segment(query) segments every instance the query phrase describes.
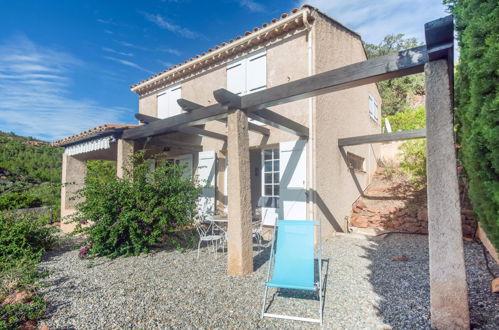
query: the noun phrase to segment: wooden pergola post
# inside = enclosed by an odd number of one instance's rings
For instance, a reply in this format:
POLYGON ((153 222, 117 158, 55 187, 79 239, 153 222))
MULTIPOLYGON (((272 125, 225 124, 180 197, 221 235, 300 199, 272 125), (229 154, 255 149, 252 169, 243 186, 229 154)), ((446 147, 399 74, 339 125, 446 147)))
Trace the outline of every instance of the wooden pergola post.
POLYGON ((229 163, 228 174, 228 210, 229 214, 228 231, 228 274, 232 276, 243 276, 253 272, 252 230, 250 173, 249 152, 248 117, 245 111, 238 109, 230 110, 228 117, 228 159, 229 163))
POLYGON ((447 42, 453 43, 452 32, 452 16, 450 24, 443 19, 426 24, 426 35, 429 59, 425 66, 426 114, 427 146, 427 185, 428 207, 429 255, 430 281, 431 323, 433 328, 442 329, 469 329, 469 312, 467 286, 464 259, 458 180, 457 179, 453 118, 452 53, 443 53, 439 51, 441 45, 445 42, 444 38, 448 38, 447 42), (439 26, 450 27, 449 33, 442 35, 439 26), (434 29, 440 31, 438 35, 431 34, 434 29))

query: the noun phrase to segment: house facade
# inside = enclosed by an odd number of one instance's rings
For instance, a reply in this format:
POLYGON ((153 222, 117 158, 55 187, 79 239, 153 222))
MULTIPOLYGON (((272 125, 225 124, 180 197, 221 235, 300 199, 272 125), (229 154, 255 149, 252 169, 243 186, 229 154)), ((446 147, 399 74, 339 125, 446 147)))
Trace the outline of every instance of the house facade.
MULTIPOLYGON (((276 219, 315 219, 323 222, 322 233, 327 236, 339 231, 346 231, 351 205, 369 184, 377 165, 379 146, 373 145, 354 146, 343 149, 338 148, 338 138, 381 133, 381 100, 375 83, 270 107, 268 109, 306 129, 305 134, 267 123, 249 114, 249 161, 252 211, 267 225, 272 225, 276 219)), ((139 102, 137 118, 146 123, 180 115, 196 108, 217 104, 213 91, 223 89, 242 96, 330 70, 366 60, 366 55, 359 35, 313 7, 306 5, 245 34, 132 86, 131 90, 138 95, 139 102)), ((122 150, 146 148, 150 154, 164 153, 164 157, 186 165, 187 174, 195 176, 203 187, 203 193, 198 205, 202 213, 228 213, 228 188, 230 181, 228 170, 231 165, 227 150, 227 121, 222 118, 157 136, 151 139, 128 142, 119 138, 126 129, 133 129, 134 125, 106 125, 54 143, 66 148, 63 164, 63 182, 77 182, 72 186, 62 187, 61 215, 65 216, 74 212, 74 201, 70 201, 70 195, 84 180, 86 160, 93 159, 117 160, 118 166, 124 163, 122 150)), ((63 224, 63 231, 70 231, 71 227, 63 224)))

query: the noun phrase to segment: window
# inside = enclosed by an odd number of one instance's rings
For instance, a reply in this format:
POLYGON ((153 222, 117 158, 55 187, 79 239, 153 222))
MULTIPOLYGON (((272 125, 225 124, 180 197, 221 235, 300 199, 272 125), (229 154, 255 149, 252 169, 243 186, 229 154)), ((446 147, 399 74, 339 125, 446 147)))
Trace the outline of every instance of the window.
POLYGON ((178 99, 181 98, 181 86, 173 86, 157 94, 157 117, 161 119, 170 117, 182 113, 181 109, 177 102, 178 99))
POLYGON ((227 89, 235 94, 242 95, 251 93, 266 88, 266 49, 252 54, 249 56, 237 61, 230 63, 227 67, 227 89))
POLYGON ((375 99, 372 95, 369 95, 369 114, 371 118, 372 119, 377 122, 378 120, 378 105, 375 99))
POLYGON ((262 150, 263 156, 263 164, 262 168, 263 176, 263 196, 275 197, 279 197, 279 178, 280 172, 279 165, 280 167, 279 156, 279 148, 272 149, 266 149, 262 150))
MULTIPOLYGON (((262 90, 266 88, 266 51, 264 50, 252 54, 249 56, 240 60, 230 63, 227 67, 227 89, 235 94, 242 95, 262 90)), ((252 119, 248 121, 260 125, 264 124, 260 122, 252 119)))
POLYGON ((347 152, 347 159, 350 170, 351 169, 358 171, 365 171, 364 166, 364 158, 349 152, 347 152))

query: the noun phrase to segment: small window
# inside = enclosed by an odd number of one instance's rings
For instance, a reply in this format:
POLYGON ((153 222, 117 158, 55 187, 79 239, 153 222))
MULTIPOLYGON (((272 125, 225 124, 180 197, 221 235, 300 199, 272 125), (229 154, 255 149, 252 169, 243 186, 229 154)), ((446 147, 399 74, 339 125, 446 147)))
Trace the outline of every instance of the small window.
POLYGON ((378 122, 378 105, 375 99, 372 95, 369 95, 369 114, 372 120, 378 122))
POLYGON ((279 197, 279 148, 274 149, 266 149, 262 151, 263 155, 262 179, 263 183, 263 196, 275 197, 279 197))
POLYGON ((364 158, 349 152, 347 152, 347 159, 350 170, 351 169, 364 172, 365 171, 364 166, 364 158))
POLYGON ((161 119, 167 118, 182 113, 181 109, 177 102, 178 99, 181 98, 181 86, 173 86, 157 94, 157 117, 161 119))

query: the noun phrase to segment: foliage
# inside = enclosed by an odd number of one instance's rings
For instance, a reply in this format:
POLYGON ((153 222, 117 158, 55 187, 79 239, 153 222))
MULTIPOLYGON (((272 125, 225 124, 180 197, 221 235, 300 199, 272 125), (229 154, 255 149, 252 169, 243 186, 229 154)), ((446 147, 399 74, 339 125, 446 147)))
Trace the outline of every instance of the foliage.
MULTIPOLYGON (((394 79, 382 81, 377 84, 382 100, 382 116, 392 115, 410 106, 415 96, 424 94, 424 79, 423 74, 416 74, 394 79)), ((395 35, 387 35, 378 45, 365 43, 365 47, 368 58, 386 55, 392 53, 405 49, 416 47, 422 44, 415 38, 404 38, 404 34, 399 34, 395 35)))
POLYGON ((61 165, 61 159, 62 149, 50 146, 48 143, 31 138, 18 136, 12 133, 6 133, 0 132, 0 210, 10 210, 18 208, 33 207, 42 205, 51 206, 55 209, 54 214, 58 214, 60 195, 61 165))
POLYGON ((41 199, 36 196, 29 194, 24 194, 11 192, 7 192, 0 195, 0 211, 5 210, 12 210, 24 208, 31 208, 38 207, 42 205, 41 199))
POLYGON ((192 178, 183 175, 183 166, 163 161, 153 170, 150 163, 144 160, 144 153, 142 152, 134 156, 133 162, 134 166, 132 171, 127 171, 125 178, 118 178, 114 175, 105 180, 88 180, 85 187, 79 191, 78 198, 84 198, 77 205, 78 215, 71 220, 76 223, 76 233, 85 233, 89 241, 80 249, 80 256, 85 257, 90 254, 114 258, 121 255, 128 256, 148 252, 150 247, 157 243, 161 237, 165 234, 180 230, 190 223, 195 210, 195 202, 199 196, 200 192, 192 178))
POLYGON ((460 61, 458 68, 455 91, 457 132, 458 142, 462 146, 459 155, 469 180, 469 195, 475 211, 482 226, 495 246, 499 251, 499 92, 499 70, 499 6, 496 0, 446 0, 448 5, 455 17, 460 51, 460 61))
POLYGON ((86 161, 87 170, 87 174, 85 179, 87 184, 92 181, 97 181, 94 183, 103 185, 112 177, 116 176, 116 162, 111 161, 97 160, 86 161))
MULTIPOLYGON (((415 184, 424 184, 426 181, 426 141, 424 138, 419 140, 411 140, 403 143, 400 148, 403 153, 403 158, 401 162, 401 166, 405 173, 409 174, 411 181, 415 184)), ((390 122, 393 131, 421 129, 425 127, 426 120, 425 115, 425 108, 421 106, 414 108, 408 108, 394 115, 387 117, 390 122)))
MULTIPOLYGON (((55 242, 54 232, 55 228, 46 226, 44 221, 30 215, 8 215, 4 213, 0 215, 0 299, 16 291, 27 290, 33 291, 36 287, 35 282, 46 274, 37 269, 36 265, 41 261, 42 254, 48 249, 52 247, 55 242)), ((17 303, 19 304, 0 306, 0 329, 9 329, 18 327, 23 321, 41 319, 45 310, 45 305, 40 297, 36 296, 30 298, 29 304, 17 303)))

